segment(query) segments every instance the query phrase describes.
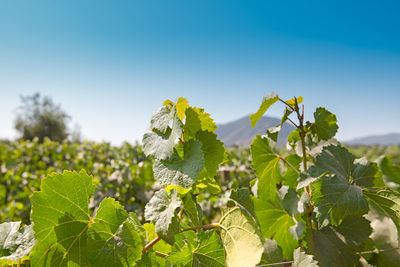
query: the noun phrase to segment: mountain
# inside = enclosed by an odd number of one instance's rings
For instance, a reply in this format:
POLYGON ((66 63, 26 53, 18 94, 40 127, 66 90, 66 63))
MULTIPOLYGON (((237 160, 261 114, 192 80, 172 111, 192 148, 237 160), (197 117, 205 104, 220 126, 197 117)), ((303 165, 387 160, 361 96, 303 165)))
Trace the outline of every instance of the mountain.
POLYGON ((388 134, 367 136, 350 140, 349 141, 345 141, 342 143, 349 145, 380 145, 384 146, 391 145, 396 145, 400 144, 400 133, 390 133, 388 134))
MULTIPOLYGON (((265 135, 268 128, 279 125, 280 123, 280 119, 265 116, 261 118, 255 127, 253 129, 248 116, 247 116, 240 119, 230 122, 223 124, 219 124, 216 133, 219 139, 224 142, 226 146, 249 146, 256 134, 265 135)), ((290 123, 284 123, 279 135, 277 145, 281 147, 285 146, 287 137, 295 128, 290 123)))

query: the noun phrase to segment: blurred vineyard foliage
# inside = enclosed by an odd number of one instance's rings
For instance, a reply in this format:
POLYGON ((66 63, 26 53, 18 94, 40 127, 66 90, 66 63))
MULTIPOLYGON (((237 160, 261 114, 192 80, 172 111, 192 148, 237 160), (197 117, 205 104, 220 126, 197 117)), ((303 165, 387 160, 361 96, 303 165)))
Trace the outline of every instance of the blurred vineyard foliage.
MULTIPOLYGON (((90 204, 95 207, 106 197, 114 197, 129 211, 135 212, 140 220, 144 221, 143 214, 144 206, 161 186, 154 180, 151 161, 144 154, 139 144, 124 143, 119 146, 113 146, 108 143, 85 142, 83 143, 57 142, 46 139, 41 143, 36 139, 29 141, 25 140, 9 142, 5 141, 0 142, 0 222, 21 220, 25 224, 30 224, 30 198, 33 192, 39 190, 41 179, 53 172, 61 172, 65 170, 79 170, 84 169, 95 178, 96 192, 90 204)), ((229 147, 227 151, 226 161, 219 167, 219 175, 215 178, 221 184, 220 193, 213 195, 204 192, 198 197, 204 211, 204 219, 207 223, 218 216, 215 208, 225 205, 231 188, 252 188, 251 182, 256 176, 251 166, 251 153, 249 148, 239 147, 229 147)), ((363 146, 349 147, 350 151, 358 157, 364 157, 371 161, 379 162, 385 155, 392 160, 392 164, 396 166, 400 165, 400 145, 396 146, 363 146)))

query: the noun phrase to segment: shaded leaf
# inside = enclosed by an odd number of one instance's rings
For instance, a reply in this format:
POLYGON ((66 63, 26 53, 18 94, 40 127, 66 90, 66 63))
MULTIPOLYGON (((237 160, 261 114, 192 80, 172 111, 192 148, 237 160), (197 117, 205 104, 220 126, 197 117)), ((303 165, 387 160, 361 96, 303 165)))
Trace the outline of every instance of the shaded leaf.
POLYGON ((400 167, 392 165, 392 159, 389 157, 383 157, 379 162, 379 166, 382 171, 383 175, 383 179, 386 185, 392 189, 398 191, 400 190, 400 167))
POLYGON ((311 128, 311 132, 317 136, 319 140, 328 140, 335 136, 336 133, 338 129, 337 120, 336 115, 333 114, 324 108, 320 107, 318 108, 317 108, 314 114, 315 122, 311 128))
POLYGON ((206 170, 208 176, 213 177, 215 176, 218 169, 219 164, 224 160, 225 150, 223 143, 217 139, 217 135, 211 132, 207 131, 199 131, 196 135, 197 139, 202 143, 201 149, 203 153, 204 157, 204 166, 206 170))

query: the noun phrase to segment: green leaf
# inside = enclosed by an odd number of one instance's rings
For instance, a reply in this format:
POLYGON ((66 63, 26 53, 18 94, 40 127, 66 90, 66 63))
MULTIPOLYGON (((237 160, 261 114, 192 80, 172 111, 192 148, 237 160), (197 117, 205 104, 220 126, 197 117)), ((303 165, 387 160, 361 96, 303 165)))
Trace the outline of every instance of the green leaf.
POLYGON ((362 215, 368 212, 368 203, 363 195, 362 189, 358 186, 352 185, 346 180, 344 178, 336 176, 331 177, 325 176, 321 180, 314 184, 314 193, 312 197, 313 201, 317 204, 317 215, 320 225, 324 225, 326 220, 330 218, 332 222, 336 225, 340 223, 340 221, 348 216, 362 215))
POLYGON ((6 222, 1 224, 0 225, 0 260, 8 260, 11 262, 17 262, 29 254, 32 248, 36 243, 33 230, 31 225, 25 225, 20 231, 19 229, 22 222, 6 222))
POLYGON ((205 232, 200 230, 197 234, 197 241, 192 243, 188 241, 177 251, 170 254, 167 259, 173 266, 189 266, 220 267, 225 266, 225 252, 220 238, 218 234, 214 231, 210 230, 205 232))
POLYGON ((188 216, 190 220, 193 224, 195 226, 200 226, 202 223, 202 210, 198 204, 197 204, 193 198, 195 198, 190 194, 186 194, 183 200, 184 200, 184 211, 188 216))
POLYGON ((364 195, 368 200, 369 204, 371 205, 380 213, 391 218, 395 225, 396 225, 399 243, 400 243, 400 193, 386 189, 381 190, 377 191, 363 190, 364 195))
POLYGON ((87 256, 90 263, 94 266, 129 266, 141 258, 141 251, 143 247, 142 241, 133 222, 128 218, 128 214, 120 204, 111 198, 106 198, 101 203, 91 226, 88 230, 88 245, 87 256))
POLYGON ((282 176, 282 184, 287 185, 292 188, 296 189, 297 185, 297 179, 299 178, 300 174, 300 165, 302 161, 302 160, 298 155, 294 154, 290 154, 284 159, 291 165, 286 164, 286 170, 282 176))
POLYGON ((315 122, 311 128, 311 132, 317 136, 319 140, 328 140, 335 136, 336 133, 338 129, 337 120, 336 115, 333 114, 324 108, 320 107, 318 108, 317 108, 314 114, 315 122))
POLYGON ((371 229, 369 223, 365 218, 359 217, 350 217, 345 220, 342 223, 339 227, 328 226, 319 231, 311 230, 307 231, 306 238, 308 248, 307 252, 315 256, 315 259, 319 262, 320 266, 355 266, 359 261, 360 256, 355 253, 360 249, 367 240, 371 232, 371 229))
POLYGON ((260 223, 261 230, 264 237, 272 239, 276 241, 281 247, 283 252, 283 256, 288 259, 292 258, 293 254, 293 250, 298 246, 298 241, 295 240, 291 234, 289 228, 295 224, 292 218, 285 210, 280 207, 275 206, 270 203, 254 197, 254 205, 256 214, 258 219, 260 223))
POLYGON ((260 262, 263 251, 263 239, 254 218, 247 216, 243 213, 239 207, 235 207, 235 208, 223 210, 222 216, 220 220, 221 236, 222 242, 225 248, 226 254, 226 265, 229 267, 250 267, 255 265, 260 262))
POLYGON ((302 252, 300 248, 297 248, 294 252, 293 258, 294 257, 293 267, 318 267, 318 262, 314 260, 312 255, 307 255, 306 253, 302 252))
POLYGON ((258 186, 258 195, 261 199, 268 200, 273 202, 275 199, 277 184, 281 182, 280 162, 279 164, 280 156, 276 154, 271 150, 269 142, 267 138, 263 138, 258 134, 253 141, 251 145, 251 151, 253 160, 252 167, 254 168, 259 179, 258 186))
POLYGON ((206 169, 208 176, 213 177, 215 176, 218 169, 219 164, 224 160, 225 150, 223 143, 217 139, 217 135, 211 132, 205 131, 199 131, 196 135, 197 139, 201 142, 202 146, 201 148, 204 156, 204 166, 206 169))
POLYGON ((182 135, 182 124, 178 117, 174 116, 172 127, 167 129, 166 134, 159 131, 155 130, 144 134, 142 142, 143 142, 143 151, 146 156, 152 155, 157 159, 163 160, 168 159, 173 155, 175 143, 176 139, 182 135))
POLYGON ((396 166, 392 165, 392 159, 389 157, 383 157, 379 162, 379 166, 382 171, 383 175, 383 179, 386 185, 392 189, 398 191, 400 190, 400 166, 396 166))
POLYGON ((175 212, 176 208, 180 207, 181 203, 177 194, 175 190, 171 191, 171 195, 169 197, 165 189, 161 189, 154 194, 150 201, 146 204, 145 209, 145 219, 149 221, 153 221, 155 225, 157 233, 167 235, 173 218, 175 217, 175 212))
POLYGON ((95 217, 91 217, 88 206, 90 197, 94 194, 94 186, 92 182, 92 178, 82 171, 80 173, 65 171, 61 174, 53 173, 42 180, 41 192, 35 192, 31 199, 32 205, 32 213, 31 218, 34 223, 35 236, 38 241, 37 245, 33 248, 30 259, 33 266, 51 266, 78 265, 85 266, 94 264, 98 266, 132 266, 141 257, 142 241, 132 221, 128 220, 129 216, 118 203, 110 199, 103 200, 95 217), (103 259, 104 253, 112 247, 113 258, 107 258, 107 263, 101 260, 99 265, 99 257, 103 259))
POLYGON ((33 227, 38 244, 34 248, 32 252, 31 259, 32 265, 37 266, 60 266, 74 263, 82 266, 88 264, 86 254, 87 229, 91 221, 91 217, 88 206, 90 197, 94 192, 94 186, 91 178, 83 170, 79 173, 65 171, 61 174, 53 173, 42 180, 40 193, 35 191, 31 199, 32 207, 32 213, 31 218, 34 223, 33 227))
POLYGON ((279 100, 279 96, 277 94, 271 93, 269 94, 268 94, 264 97, 262 102, 257 112, 249 116, 253 129, 259 120, 272 104, 273 104, 279 100))
POLYGON ((173 116, 174 115, 169 106, 162 106, 152 115, 150 129, 154 131, 154 129, 159 131, 163 134, 165 134, 168 128, 169 123, 173 116))
POLYGON ((186 109, 186 120, 184 128, 184 134, 185 140, 188 140, 196 137, 196 133, 199 131, 205 131, 214 132, 217 128, 217 127, 214 121, 210 118, 210 114, 206 113, 203 109, 194 107, 195 108, 190 107, 186 109))
POLYGON ((154 176, 161 184, 170 185, 175 185, 187 188, 191 187, 204 167, 204 159, 202 150, 202 144, 198 141, 191 140, 184 143, 184 159, 180 158, 176 153, 170 160, 157 160, 153 166, 154 176))

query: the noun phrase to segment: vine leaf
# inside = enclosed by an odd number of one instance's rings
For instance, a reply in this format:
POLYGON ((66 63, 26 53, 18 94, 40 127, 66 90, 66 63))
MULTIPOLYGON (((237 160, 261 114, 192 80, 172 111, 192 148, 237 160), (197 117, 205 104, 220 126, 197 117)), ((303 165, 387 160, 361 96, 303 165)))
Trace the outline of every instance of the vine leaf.
POLYGON ((295 223, 292 218, 283 208, 275 206, 270 203, 254 197, 254 206, 257 217, 260 223, 261 230, 265 238, 270 238, 274 240, 281 246, 283 254, 285 258, 289 259, 293 257, 293 251, 298 245, 298 241, 295 240, 290 232, 290 227, 296 224, 295 223))
POLYGON ((191 140, 184 143, 184 155, 183 160, 176 152, 170 160, 158 160, 153 164, 154 177, 162 184, 169 185, 173 185, 180 186, 186 188, 190 188, 196 180, 198 176, 202 170, 204 166, 204 159, 202 150, 202 144, 198 141, 191 140))
POLYGON ((294 252, 293 256, 294 258, 293 267, 318 267, 318 262, 313 259, 312 255, 307 255, 306 253, 302 252, 300 248, 297 248, 294 252))
POLYGON ((172 190, 169 197, 165 189, 160 189, 162 190, 157 191, 147 204, 146 203, 145 210, 145 220, 153 221, 155 225, 155 229, 158 234, 168 235, 168 231, 172 223, 175 216, 175 212, 176 208, 180 207, 181 202, 175 190, 172 190))
POLYGON ((381 168, 383 175, 383 179, 386 185, 392 189, 398 191, 399 191, 400 187, 400 167, 398 166, 393 166, 392 163, 392 159, 389 157, 383 157, 379 162, 379 167, 381 168))
POLYGON ((355 253, 361 249, 368 238, 372 231, 369 221, 362 217, 349 217, 342 222, 342 223, 339 227, 329 226, 325 227, 321 230, 315 230, 307 231, 306 235, 306 239, 308 247, 308 253, 312 254, 321 266, 355 266, 359 261, 360 256, 355 253), (353 226, 357 224, 357 228, 353 226))
POLYGON ((134 223, 129 218, 127 213, 123 207, 112 198, 106 198, 101 203, 93 220, 93 224, 88 230, 88 248, 87 255, 91 264, 95 266, 132 266, 127 263, 129 262, 133 263, 141 258, 141 249, 137 249, 143 247, 142 240, 138 233, 134 223))
MULTIPOLYGON (((157 159, 163 160, 168 159, 173 155, 174 151, 175 142, 182 134, 182 124, 178 117, 175 114, 172 125, 172 128, 168 127, 165 133, 161 132, 156 129, 150 132, 144 134, 142 142, 143 142, 143 151, 146 156, 152 155, 157 159)), ((152 125, 156 123, 152 122, 152 125)))
POLYGON ((190 220, 193 224, 195 226, 200 226, 202 223, 202 211, 201 207, 197 203, 192 195, 193 194, 186 194, 183 199, 184 201, 184 211, 188 216, 190 220))
POLYGON ((254 128, 258 121, 269 108, 270 106, 279 100, 279 96, 276 94, 272 93, 270 93, 265 96, 264 97, 260 106, 257 112, 251 115, 250 116, 249 118, 251 122, 253 128, 254 128))
POLYGON ((252 163, 252 167, 254 168, 259 179, 258 186, 258 195, 261 199, 268 200, 272 202, 275 200, 277 185, 281 180, 280 163, 279 164, 280 156, 276 154, 271 150, 268 138, 263 138, 258 134, 253 141, 251 145, 251 150, 253 162, 252 163))
POLYGON ((151 123, 150 128, 152 130, 157 130, 161 132, 163 134, 165 134, 168 128, 170 122, 174 115, 169 106, 162 106, 153 114, 150 123, 151 123))
POLYGON ((91 266, 97 262, 97 256, 104 252, 107 247, 115 248, 114 257, 106 260, 113 266, 131 266, 140 258, 142 247, 139 234, 133 230, 133 223, 128 219, 128 215, 118 203, 109 199, 104 199, 100 205, 99 217, 92 218, 88 209, 89 199, 94 194, 94 186, 92 182, 92 178, 82 171, 80 173, 65 171, 61 174, 53 173, 42 180, 40 192, 35 192, 31 199, 32 207, 31 219, 34 223, 35 236, 38 242, 32 251, 30 259, 33 266, 55 266, 72 265, 91 266), (102 222, 102 217, 112 218, 113 228, 106 222, 102 222), (114 238, 105 240, 104 235, 112 236, 114 238), (95 247, 87 245, 97 243, 95 247))
POLYGON ((186 109, 186 120, 184 128, 184 134, 185 140, 188 140, 192 138, 195 138, 198 131, 205 131, 214 132, 217 128, 216 124, 215 123, 208 113, 204 112, 204 109, 194 107, 190 107, 186 109))
POLYGON ((398 239, 400 245, 400 193, 387 189, 381 189, 383 190, 376 191, 364 190, 363 192, 365 197, 369 200, 369 204, 371 205, 380 213, 391 218, 395 225, 397 229, 398 239))
POLYGON ((168 256, 167 261, 174 266, 188 266, 211 267, 221 267, 225 266, 225 251, 220 238, 218 234, 214 230, 210 230, 205 232, 200 230, 197 234, 197 241, 193 237, 188 240, 184 240, 187 242, 176 242, 180 244, 175 246, 175 251, 168 256))
POLYGON ((368 212, 368 203, 364 197, 361 188, 350 184, 349 182, 341 177, 334 176, 332 177, 323 177, 320 181, 315 184, 312 199, 317 203, 316 208, 318 221, 321 227, 329 221, 329 217, 334 225, 338 225, 340 221, 348 216, 362 215, 368 212))
POLYGON ((2 260, 7 260, 17 262, 21 259, 29 254, 32 248, 36 243, 33 230, 31 225, 25 225, 20 231, 19 229, 22 222, 7 222, 0 224, 0 264, 2 260))
POLYGON ((221 141, 217 139, 217 135, 211 132, 207 131, 199 131, 196 135, 197 139, 201 142, 202 146, 201 148, 204 155, 204 165, 206 172, 209 177, 214 177, 218 168, 219 164, 224 160, 225 150, 224 145, 221 141))
POLYGON ((317 204, 316 209, 318 220, 320 225, 324 225, 331 219, 334 224, 339 224, 341 220, 350 215, 361 215, 368 212, 368 204, 362 193, 363 187, 372 187, 378 180, 376 164, 359 162, 355 163, 355 157, 343 147, 335 145, 330 145, 323 148, 322 152, 316 157, 315 165, 308 170, 308 174, 312 177, 316 177, 321 176, 314 185, 315 191, 313 195, 313 201, 317 204))
POLYGON ((177 111, 177 115, 180 120, 183 120, 185 117, 185 112, 188 107, 189 107, 188 100, 182 97, 179 97, 175 106, 175 107, 177 111))
POLYGON ((317 136, 319 140, 328 140, 335 136, 336 133, 338 129, 337 120, 336 115, 335 115, 324 108, 320 107, 318 108, 317 108, 314 114, 315 122, 312 127, 311 129, 312 133, 316 135, 317 136))
POLYGON ((226 254, 226 263, 228 267, 250 267, 255 265, 260 262, 263 251, 263 238, 253 217, 247 216, 243 213, 239 207, 235 207, 231 209, 225 209, 220 220, 221 236, 222 242, 225 248, 226 254))

